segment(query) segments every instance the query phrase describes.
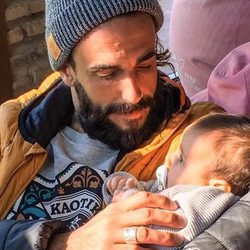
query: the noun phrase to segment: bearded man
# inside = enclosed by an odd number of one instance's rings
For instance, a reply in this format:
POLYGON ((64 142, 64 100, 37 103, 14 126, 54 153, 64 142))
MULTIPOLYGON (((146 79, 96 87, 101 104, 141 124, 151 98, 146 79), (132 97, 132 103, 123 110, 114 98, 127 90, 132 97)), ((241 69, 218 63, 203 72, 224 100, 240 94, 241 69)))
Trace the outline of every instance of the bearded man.
POLYGON ((136 194, 126 201, 113 204, 103 209, 103 202, 101 188, 106 177, 115 171, 122 170, 130 172, 140 180, 147 180, 153 177, 156 167, 163 163, 166 153, 174 150, 185 127, 196 118, 220 108, 211 104, 198 104, 190 109, 190 103, 180 84, 172 81, 157 70, 157 66, 168 62, 169 53, 160 46, 156 35, 163 22, 163 14, 157 0, 101 0, 97 1, 87 0, 74 1, 56 0, 46 0, 46 38, 50 62, 53 69, 59 72, 48 77, 37 90, 33 90, 14 100, 10 100, 1 106, 1 121, 0 206, 1 224, 3 229, 0 238, 0 248, 15 249, 21 246, 25 249, 144 249, 148 243, 166 246, 182 245, 183 239, 179 234, 165 233, 148 228, 149 223, 182 229, 186 223, 185 218, 174 213, 178 205, 169 199, 160 195, 143 192, 136 194))

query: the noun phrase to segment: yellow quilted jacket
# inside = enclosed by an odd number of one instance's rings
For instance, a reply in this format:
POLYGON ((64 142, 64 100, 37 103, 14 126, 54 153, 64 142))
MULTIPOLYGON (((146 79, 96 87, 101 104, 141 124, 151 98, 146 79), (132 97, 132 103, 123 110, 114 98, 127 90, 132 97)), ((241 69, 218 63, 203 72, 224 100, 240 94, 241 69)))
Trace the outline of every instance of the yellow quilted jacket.
MULTIPOLYGON (((19 130, 18 119, 21 110, 42 93, 48 89, 59 77, 59 73, 54 73, 44 80, 39 88, 30 91, 16 99, 10 100, 0 106, 0 147, 1 152, 0 165, 0 218, 4 219, 6 215, 17 199, 27 186, 34 178, 42 166, 47 156, 47 151, 37 143, 32 144, 24 140, 19 130)), ((180 137, 185 127, 199 117, 213 111, 218 111, 222 109, 214 105, 206 103, 200 103, 193 106, 184 113, 178 113, 174 114, 172 119, 167 123, 162 124, 160 132, 153 134, 155 135, 140 148, 125 155, 116 166, 116 171, 128 171, 142 181, 154 178, 155 169, 164 162, 166 154, 175 150, 178 146, 180 137)), ((185 93, 180 85, 167 78, 167 81, 179 88, 181 92, 181 106, 185 101, 185 93)))

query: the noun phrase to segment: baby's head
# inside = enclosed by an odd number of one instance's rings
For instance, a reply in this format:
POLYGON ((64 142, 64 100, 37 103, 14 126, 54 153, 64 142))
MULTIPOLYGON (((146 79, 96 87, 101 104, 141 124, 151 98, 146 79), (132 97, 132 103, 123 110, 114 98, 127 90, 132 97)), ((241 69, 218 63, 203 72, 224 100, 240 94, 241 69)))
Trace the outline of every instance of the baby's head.
POLYGON ((199 119, 190 125, 184 130, 179 149, 166 157, 166 163, 169 168, 167 187, 178 184, 209 185, 218 187, 227 192, 231 192, 237 195, 243 195, 250 187, 250 118, 226 114, 220 114, 216 113, 205 116, 199 119))

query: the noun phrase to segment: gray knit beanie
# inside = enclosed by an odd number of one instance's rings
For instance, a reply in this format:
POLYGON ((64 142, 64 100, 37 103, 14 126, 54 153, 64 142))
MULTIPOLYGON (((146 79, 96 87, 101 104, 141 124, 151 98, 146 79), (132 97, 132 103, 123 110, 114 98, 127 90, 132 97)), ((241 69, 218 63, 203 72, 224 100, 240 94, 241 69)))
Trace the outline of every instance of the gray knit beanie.
POLYGON ((67 60, 72 50, 79 40, 85 36, 90 31, 99 25, 116 16, 131 12, 135 12, 136 11, 149 13, 153 18, 158 32, 163 22, 163 12, 157 0, 46 0, 46 39, 50 63, 53 70, 57 70, 61 68, 67 60))

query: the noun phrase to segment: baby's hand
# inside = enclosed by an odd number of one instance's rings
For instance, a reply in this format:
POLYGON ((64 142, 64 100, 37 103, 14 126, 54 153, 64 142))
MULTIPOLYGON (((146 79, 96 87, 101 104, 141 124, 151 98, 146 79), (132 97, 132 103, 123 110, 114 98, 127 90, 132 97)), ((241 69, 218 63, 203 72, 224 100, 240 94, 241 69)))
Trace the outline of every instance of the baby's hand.
POLYGON ((110 194, 112 195, 119 190, 119 191, 124 190, 124 191, 128 189, 135 188, 136 188, 136 183, 134 179, 130 177, 120 176, 114 176, 114 177, 109 179, 107 182, 107 188, 110 194))

